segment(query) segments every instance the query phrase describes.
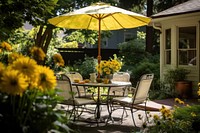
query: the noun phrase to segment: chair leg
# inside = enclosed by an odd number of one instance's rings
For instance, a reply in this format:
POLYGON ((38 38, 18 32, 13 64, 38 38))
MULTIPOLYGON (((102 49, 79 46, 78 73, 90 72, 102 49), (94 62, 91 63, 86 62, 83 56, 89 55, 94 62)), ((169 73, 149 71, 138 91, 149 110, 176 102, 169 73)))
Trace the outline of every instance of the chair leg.
POLYGON ((113 124, 114 122, 114 121, 112 117, 112 104, 108 102, 107 103, 107 107, 108 113, 109 115, 107 119, 106 124, 108 124, 108 121, 111 120, 113 124))
POLYGON ((77 110, 77 118, 79 118, 82 114, 85 108, 83 107, 79 107, 78 105, 77 110), (81 109, 80 112, 79 114, 79 109, 81 109))
POLYGON ((132 108, 130 108, 132 117, 133 123, 135 127, 137 127, 134 119, 134 112, 132 108))
POLYGON ((123 107, 123 110, 122 117, 124 117, 124 112, 125 114, 126 112, 126 116, 125 117, 128 117, 128 115, 127 111, 125 107, 123 107))
POLYGON ((121 118, 121 123, 123 123, 123 119, 125 110, 126 110, 124 106, 123 109, 123 110, 121 118))
POLYGON ((76 108, 74 106, 70 115, 70 119, 73 115, 74 116, 73 121, 75 121, 76 117, 75 119, 76 113, 75 115, 76 111, 76 108))
POLYGON ((79 111, 80 108, 77 106, 78 107, 74 106, 70 115, 70 119, 71 118, 73 114, 73 121, 74 121, 80 117, 83 112, 84 108, 81 108, 80 114, 79 111))
POLYGON ((148 116, 147 115, 147 111, 146 106, 147 100, 145 103, 145 113, 147 121, 149 122, 148 116))

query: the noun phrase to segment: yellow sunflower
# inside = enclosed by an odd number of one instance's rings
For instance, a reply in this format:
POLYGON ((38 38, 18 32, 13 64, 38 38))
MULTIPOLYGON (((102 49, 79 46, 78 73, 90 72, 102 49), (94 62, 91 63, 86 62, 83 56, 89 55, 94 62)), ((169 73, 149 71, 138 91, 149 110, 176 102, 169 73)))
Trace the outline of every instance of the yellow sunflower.
POLYGON ((13 64, 11 64, 11 67, 16 70, 17 70, 21 73, 29 77, 32 76, 34 76, 34 74, 37 68, 37 64, 35 60, 28 57, 23 57, 21 58, 20 58, 13 62, 13 64))
POLYGON ((107 61, 103 60, 101 61, 99 65, 96 66, 97 71, 101 74, 106 75, 112 74, 119 71, 121 69, 122 63, 122 62, 115 59, 111 59, 107 61))
POLYGON ((0 85, 1 83, 1 78, 3 75, 4 70, 5 72, 5 65, 4 64, 0 62, 0 85))
POLYGON ((42 49, 42 48, 34 46, 34 48, 33 46, 30 50, 31 55, 35 60, 42 61, 45 59, 46 55, 42 49))
POLYGON ((16 95, 22 95, 25 90, 27 89, 28 85, 27 79, 22 75, 24 74, 20 74, 17 70, 13 70, 11 69, 6 71, 5 71, 1 79, 2 79, 2 82, 1 87, 2 85, 1 91, 7 93, 7 94, 16 95))
POLYGON ((5 65, 1 62, 0 63, 0 74, 3 73, 4 69, 5 69, 5 65))
POLYGON ((14 52, 10 54, 9 54, 8 58, 8 62, 11 64, 12 63, 16 60, 22 57, 23 57, 23 55, 19 53, 15 52, 14 52))
POLYGON ((180 104, 185 104, 184 101, 180 100, 179 98, 175 98, 175 102, 179 103, 180 104))
POLYGON ((38 80, 37 84, 40 90, 45 91, 52 89, 54 89, 56 85, 56 78, 54 74, 53 69, 52 71, 49 67, 43 66, 38 66, 38 80))
POLYGON ((198 96, 200 96, 200 88, 197 92, 198 96))
POLYGON ((159 118, 160 117, 156 114, 153 115, 154 120, 158 120, 159 118))
POLYGON ((8 43, 4 41, 4 42, 1 43, 0 47, 4 50, 11 51, 12 49, 11 45, 8 43))
POLYGON ((167 107, 163 106, 162 107, 160 110, 160 111, 162 115, 165 119, 168 118, 166 119, 171 119, 173 116, 171 110, 166 108, 167 107))
POLYGON ((54 54, 53 56, 53 60, 56 65, 60 66, 64 66, 64 62, 65 63, 61 55, 59 54, 54 54))

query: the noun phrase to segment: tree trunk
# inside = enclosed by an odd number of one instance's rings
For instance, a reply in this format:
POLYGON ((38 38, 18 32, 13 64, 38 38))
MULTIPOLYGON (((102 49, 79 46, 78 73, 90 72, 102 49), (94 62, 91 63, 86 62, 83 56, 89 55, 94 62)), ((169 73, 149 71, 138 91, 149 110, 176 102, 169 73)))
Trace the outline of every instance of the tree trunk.
MULTIPOLYGON (((152 37, 153 33, 153 27, 148 27, 147 25, 146 30, 146 51, 152 53, 153 49, 152 51, 153 45, 153 35, 152 37)), ((153 0, 147 0, 147 16, 150 17, 152 15, 153 11, 153 0)))
MULTIPOLYGON (((35 46, 42 48, 42 49, 46 55, 47 51, 47 50, 51 40, 52 36, 52 31, 53 29, 49 24, 45 29, 44 26, 40 26, 39 30, 35 39, 35 46)), ((44 60, 43 62, 37 62, 40 64, 44 64, 44 60)))

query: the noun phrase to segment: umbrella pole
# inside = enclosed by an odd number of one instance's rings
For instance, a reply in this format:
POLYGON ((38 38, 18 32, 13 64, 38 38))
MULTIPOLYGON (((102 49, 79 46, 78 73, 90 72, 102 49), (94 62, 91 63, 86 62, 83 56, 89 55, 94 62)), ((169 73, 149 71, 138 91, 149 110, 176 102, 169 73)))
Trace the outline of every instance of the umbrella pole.
MULTIPOLYGON (((100 64, 101 60, 101 25, 100 27, 101 23, 101 19, 99 19, 99 26, 98 35, 99 33, 98 40, 98 57, 97 55, 98 62, 98 66, 100 64)), ((98 78, 100 78, 100 74, 98 71, 98 78)))
MULTIPOLYGON (((101 60, 101 18, 99 18, 99 28, 98 35, 99 33, 98 40, 98 57, 97 55, 98 62, 98 66, 100 64, 101 60)), ((100 120, 100 87, 98 87, 98 91, 97 104, 97 122, 99 118, 100 120)), ((98 78, 100 78, 100 74, 98 71, 98 78)))

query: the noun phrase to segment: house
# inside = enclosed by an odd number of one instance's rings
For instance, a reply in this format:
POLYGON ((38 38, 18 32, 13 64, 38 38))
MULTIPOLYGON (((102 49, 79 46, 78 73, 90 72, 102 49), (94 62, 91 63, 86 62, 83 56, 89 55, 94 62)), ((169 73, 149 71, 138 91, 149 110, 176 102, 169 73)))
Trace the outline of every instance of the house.
POLYGON ((165 73, 167 69, 172 68, 182 67, 189 70, 191 72, 190 73, 187 78, 192 81, 192 85, 193 93, 194 96, 197 95, 198 84, 200 77, 200 73, 199 69, 200 65, 200 13, 200 0, 191 0, 184 3, 175 6, 156 14, 152 15, 152 19, 151 23, 155 29, 161 30, 160 31, 160 74, 162 79, 163 77, 164 72, 165 73))
MULTIPOLYGON (((133 39, 137 38, 137 31, 144 32, 145 32, 145 26, 140 27, 136 28, 128 29, 112 30, 111 32, 111 36, 108 38, 103 38, 101 44, 102 44, 102 48, 109 49, 118 49, 118 44, 121 43, 129 41, 133 39)), ((98 45, 94 46, 92 47, 98 47, 96 46, 98 45)))

